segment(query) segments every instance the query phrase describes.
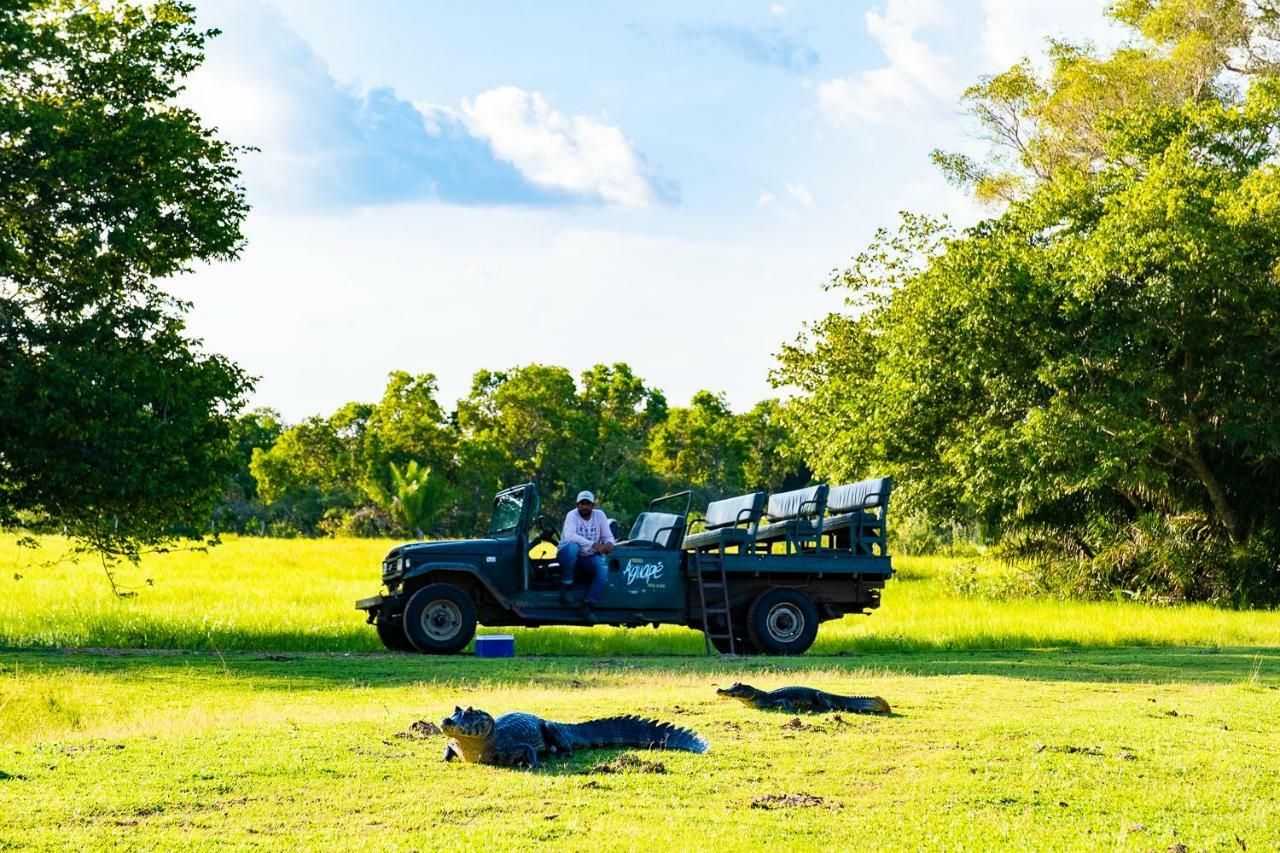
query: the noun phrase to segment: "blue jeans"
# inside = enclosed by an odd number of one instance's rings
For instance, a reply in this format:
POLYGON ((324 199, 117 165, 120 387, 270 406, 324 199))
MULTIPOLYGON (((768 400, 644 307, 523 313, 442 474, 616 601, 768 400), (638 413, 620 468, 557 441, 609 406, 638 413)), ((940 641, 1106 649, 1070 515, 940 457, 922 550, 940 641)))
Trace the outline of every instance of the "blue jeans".
POLYGON ((603 554, 580 555, 581 547, 576 543, 561 543, 557 551, 557 559, 562 569, 561 582, 566 588, 573 583, 575 571, 580 568, 591 573, 592 579, 586 598, 587 605, 594 605, 598 603, 603 590, 607 575, 607 561, 603 554))

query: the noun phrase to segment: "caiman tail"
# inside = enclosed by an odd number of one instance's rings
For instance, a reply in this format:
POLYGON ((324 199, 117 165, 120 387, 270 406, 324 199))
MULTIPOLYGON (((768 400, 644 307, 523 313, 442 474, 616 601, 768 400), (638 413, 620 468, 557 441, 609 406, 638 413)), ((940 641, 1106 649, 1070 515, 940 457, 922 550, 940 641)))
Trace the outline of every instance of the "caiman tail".
POLYGON ((703 754, 709 750, 709 743, 695 732, 667 723, 627 715, 588 721, 583 723, 573 724, 556 723, 554 735, 558 735, 562 745, 570 749, 586 749, 624 746, 644 748, 680 750, 703 754))
POLYGON ((837 709, 850 712, 891 713, 890 705, 882 698, 877 696, 838 696, 836 699, 837 709))

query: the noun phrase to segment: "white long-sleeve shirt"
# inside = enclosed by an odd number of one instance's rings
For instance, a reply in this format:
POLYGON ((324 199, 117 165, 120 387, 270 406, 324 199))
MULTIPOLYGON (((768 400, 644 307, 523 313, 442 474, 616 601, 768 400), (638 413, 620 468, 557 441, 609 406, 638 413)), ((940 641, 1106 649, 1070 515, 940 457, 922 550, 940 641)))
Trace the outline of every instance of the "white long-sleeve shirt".
POLYGON ((560 538, 561 543, 573 542, 581 546, 581 555, 590 555, 595 553, 596 544, 604 542, 613 543, 615 541, 606 516, 600 509, 593 509, 590 517, 584 519, 576 508, 567 513, 560 538))

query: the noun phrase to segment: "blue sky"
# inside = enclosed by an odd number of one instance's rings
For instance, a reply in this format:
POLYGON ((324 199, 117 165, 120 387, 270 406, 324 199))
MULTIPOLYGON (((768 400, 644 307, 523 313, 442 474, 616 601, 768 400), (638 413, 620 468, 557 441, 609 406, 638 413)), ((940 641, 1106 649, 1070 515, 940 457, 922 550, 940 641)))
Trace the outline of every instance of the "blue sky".
POLYGON ((474 371, 543 361, 581 371, 598 362, 626 361, 679 405, 701 387, 724 393, 738 410, 778 393, 767 384, 773 352, 841 302, 820 284, 903 209, 948 215, 963 224, 982 213, 940 179, 927 158, 931 148, 981 150, 956 102, 964 87, 1040 48, 1046 35, 1111 43, 1119 36, 1102 18, 1102 0, 877 0, 873 2, 429 3, 400 0, 201 0, 200 22, 223 30, 184 97, 230 140, 259 148, 242 160, 250 199, 249 246, 241 261, 202 268, 175 286, 195 303, 192 330, 261 378, 255 400, 295 419, 379 396, 389 370, 436 373, 446 407, 467 392, 474 371))

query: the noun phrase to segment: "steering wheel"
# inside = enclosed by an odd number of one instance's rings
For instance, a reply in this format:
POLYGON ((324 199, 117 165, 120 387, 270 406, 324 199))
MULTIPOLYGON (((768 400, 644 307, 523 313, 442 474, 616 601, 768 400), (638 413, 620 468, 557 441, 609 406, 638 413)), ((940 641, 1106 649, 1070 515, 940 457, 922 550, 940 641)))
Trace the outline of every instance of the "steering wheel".
POLYGON ((539 533, 530 543, 531 547, 542 543, 547 542, 553 545, 558 545, 559 539, 559 530, 551 519, 544 515, 539 515, 534 520, 534 527, 539 533))

